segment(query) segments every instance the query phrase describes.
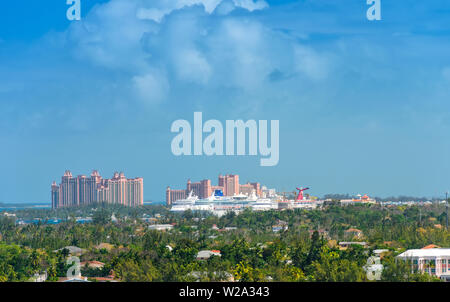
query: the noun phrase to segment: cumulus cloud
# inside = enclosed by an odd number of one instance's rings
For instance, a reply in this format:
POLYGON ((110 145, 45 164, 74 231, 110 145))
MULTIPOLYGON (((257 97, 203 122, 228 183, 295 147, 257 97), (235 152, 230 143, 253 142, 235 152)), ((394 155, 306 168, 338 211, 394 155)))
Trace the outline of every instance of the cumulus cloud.
POLYGON ((274 79, 273 74, 284 75, 276 77, 279 82, 299 74, 314 80, 320 80, 326 78, 328 65, 325 58, 312 49, 301 45, 294 39, 269 27, 253 17, 251 12, 269 7, 264 0, 151 0, 112 0, 106 3, 95 7, 83 21, 74 23, 67 32, 68 40, 75 45, 74 52, 80 60, 89 60, 95 65, 127 75, 134 93, 139 99, 151 102, 163 102, 170 94, 170 90, 181 86, 192 85, 203 86, 209 89, 224 88, 238 89, 244 93, 254 93, 261 90, 274 79), (247 16, 231 14, 236 7, 246 10, 247 16))
POLYGON ((254 0, 234 0, 234 3, 238 6, 246 9, 250 11, 259 10, 269 7, 268 6, 267 2, 260 0, 252 1, 254 0))
POLYGON ((72 24, 68 31, 68 40, 75 45, 74 51, 77 57, 89 60, 95 64, 112 69, 119 69, 125 71, 134 71, 145 67, 145 60, 147 55, 142 49, 139 42, 145 32, 153 31, 151 25, 144 23, 136 17, 136 12, 138 8, 138 1, 113 0, 109 2, 94 8, 82 22, 77 22, 72 24))
POLYGON ((443 78, 447 81, 450 82, 450 67, 445 67, 444 69, 443 67, 442 74, 443 78))
POLYGON ((236 6, 232 0, 224 0, 217 6, 214 12, 215 14, 220 15, 226 15, 230 13, 234 10, 235 10, 236 6))
POLYGON ((134 76, 132 79, 134 91, 139 99, 147 103, 157 103, 163 101, 166 97, 169 92, 169 84, 165 76, 160 74, 159 75, 157 71, 140 76, 134 76))
POLYGON ((142 20, 146 19, 148 20, 152 20, 159 23, 167 13, 167 11, 159 10, 161 9, 151 8, 148 9, 144 8, 140 8, 137 12, 137 18, 142 20))
POLYGON ((152 0, 150 1, 144 1, 143 6, 138 9, 137 16, 140 19, 145 19, 152 20, 159 23, 164 17, 172 12, 172 11, 195 5, 202 5, 207 13, 212 13, 222 0, 155 0, 157 1, 152 0))
POLYGON ((174 60, 174 64, 178 67, 176 68, 178 76, 183 80, 190 81, 197 83, 203 84, 207 84, 212 72, 210 65, 200 52, 194 49, 187 49, 178 53, 174 60))
POLYGON ((236 7, 240 7, 246 9, 251 12, 255 10, 260 10, 268 7, 268 3, 263 0, 191 0, 152 0, 143 2, 144 7, 138 8, 137 17, 140 19, 145 19, 152 20, 159 23, 164 17, 172 12, 172 11, 195 5, 203 5, 205 12, 210 14, 214 12, 219 5, 221 8, 221 13, 229 13, 236 7))
POLYGON ((320 56, 315 51, 310 48, 296 44, 295 49, 295 66, 297 71, 306 75, 311 78, 315 80, 320 80, 326 78, 329 68, 328 63, 328 59, 324 56, 320 56))

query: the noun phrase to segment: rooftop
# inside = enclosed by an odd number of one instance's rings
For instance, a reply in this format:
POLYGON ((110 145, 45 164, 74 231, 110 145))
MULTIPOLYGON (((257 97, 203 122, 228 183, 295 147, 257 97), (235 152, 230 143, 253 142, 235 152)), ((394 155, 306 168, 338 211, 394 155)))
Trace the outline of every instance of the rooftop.
POLYGON ((199 259, 207 259, 214 255, 215 256, 219 256, 220 258, 221 254, 220 251, 216 250, 202 250, 204 251, 199 251, 196 257, 199 259))
POLYGON ((150 229, 172 229, 173 227, 173 225, 171 224, 154 224, 156 225, 151 225, 147 227, 150 229))
POLYGON ((354 228, 350 228, 344 232, 348 233, 352 232, 357 233, 362 233, 362 231, 358 229, 354 228))
POLYGON ((70 254, 81 254, 85 252, 87 250, 74 246, 68 246, 64 247, 60 249, 53 251, 56 252, 61 251, 65 249, 67 249, 68 250, 70 254))
POLYGON ((411 249, 404 252, 397 256, 397 257, 401 258, 414 257, 434 257, 441 256, 450 257, 450 248, 430 248, 428 249, 411 249))
POLYGON ((99 261, 83 261, 85 262, 81 262, 81 266, 83 267, 87 265, 89 267, 102 267, 106 264, 99 261))
POLYGON ((429 244, 431 245, 428 245, 422 248, 423 249, 429 249, 436 248, 440 248, 440 247, 434 244, 429 244))
POLYGON ((367 243, 365 242, 349 242, 343 241, 338 243, 340 244, 338 245, 367 245, 367 243))

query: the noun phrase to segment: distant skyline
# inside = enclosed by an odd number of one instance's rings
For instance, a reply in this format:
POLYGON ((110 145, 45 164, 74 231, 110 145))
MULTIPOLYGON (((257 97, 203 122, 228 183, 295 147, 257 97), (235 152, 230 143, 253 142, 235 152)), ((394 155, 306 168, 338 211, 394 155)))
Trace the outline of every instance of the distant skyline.
POLYGON ((108 177, 116 170, 144 178, 144 200, 163 201, 167 185, 183 186, 187 179, 200 180, 227 173, 240 174, 242 181, 253 180, 281 191, 293 191, 296 186, 310 186, 311 194, 320 196, 330 193, 366 194, 382 197, 404 195, 438 197, 450 189, 450 24, 450 3, 444 0, 418 1, 382 1, 382 21, 366 20, 366 0, 102 0, 82 0, 82 21, 70 22, 66 19, 67 4, 61 0, 39 1, 5 1, 0 12, 0 202, 8 203, 51 202, 50 186, 67 169, 75 175, 96 169, 108 177), (171 151, 171 123, 179 118, 192 122, 195 111, 203 113, 204 120, 280 120, 279 161, 277 166, 261 167, 257 156, 205 157, 191 156, 175 157, 171 151))

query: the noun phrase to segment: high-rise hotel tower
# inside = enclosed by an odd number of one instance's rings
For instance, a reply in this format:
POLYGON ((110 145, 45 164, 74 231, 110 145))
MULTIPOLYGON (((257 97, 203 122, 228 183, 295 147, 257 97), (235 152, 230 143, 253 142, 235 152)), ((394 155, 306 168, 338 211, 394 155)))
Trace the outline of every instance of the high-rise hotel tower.
POLYGON ((76 206, 87 205, 93 203, 100 203, 121 204, 127 206, 138 206, 143 205, 143 178, 127 179, 122 172, 120 173, 116 172, 112 179, 102 179, 98 172, 94 170, 89 178, 83 175, 72 177, 71 171, 66 171, 62 179, 61 184, 57 185, 54 181, 51 187, 52 197, 52 208, 56 208, 76 206))

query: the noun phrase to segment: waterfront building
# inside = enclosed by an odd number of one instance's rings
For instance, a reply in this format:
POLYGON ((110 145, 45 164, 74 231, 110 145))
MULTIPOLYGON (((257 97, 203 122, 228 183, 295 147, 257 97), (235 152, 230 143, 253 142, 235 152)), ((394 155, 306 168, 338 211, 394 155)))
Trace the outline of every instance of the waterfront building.
POLYGON ((127 179, 123 172, 119 173, 115 172, 112 179, 103 179, 98 172, 94 170, 89 178, 82 174, 74 178, 69 170, 65 172, 59 185, 54 181, 51 187, 52 208, 56 208, 76 206, 86 205, 94 203, 100 203, 121 204, 127 206, 138 206, 143 205, 143 178, 127 179))
POLYGON ((358 194, 357 197, 357 198, 348 199, 344 199, 340 200, 341 205, 349 205, 368 204, 375 204, 376 202, 376 200, 371 198, 366 194, 362 195, 358 194))
POLYGON ((250 183, 248 182, 247 184, 239 185, 239 194, 243 194, 248 196, 252 195, 253 192, 255 192, 257 196, 261 196, 262 194, 261 187, 259 183, 250 183))
POLYGON ((234 196, 242 194, 249 196, 253 194, 253 191, 259 197, 261 196, 262 192, 260 184, 256 182, 252 183, 248 182, 247 184, 239 184, 239 175, 227 174, 229 175, 219 175, 218 180, 218 185, 214 187, 211 183, 211 180, 207 179, 197 182, 191 182, 191 180, 187 181, 186 189, 176 190, 170 188, 172 187, 167 187, 166 192, 166 203, 170 206, 176 201, 186 199, 191 193, 201 199, 210 197, 214 192, 221 191, 224 196, 234 196))

